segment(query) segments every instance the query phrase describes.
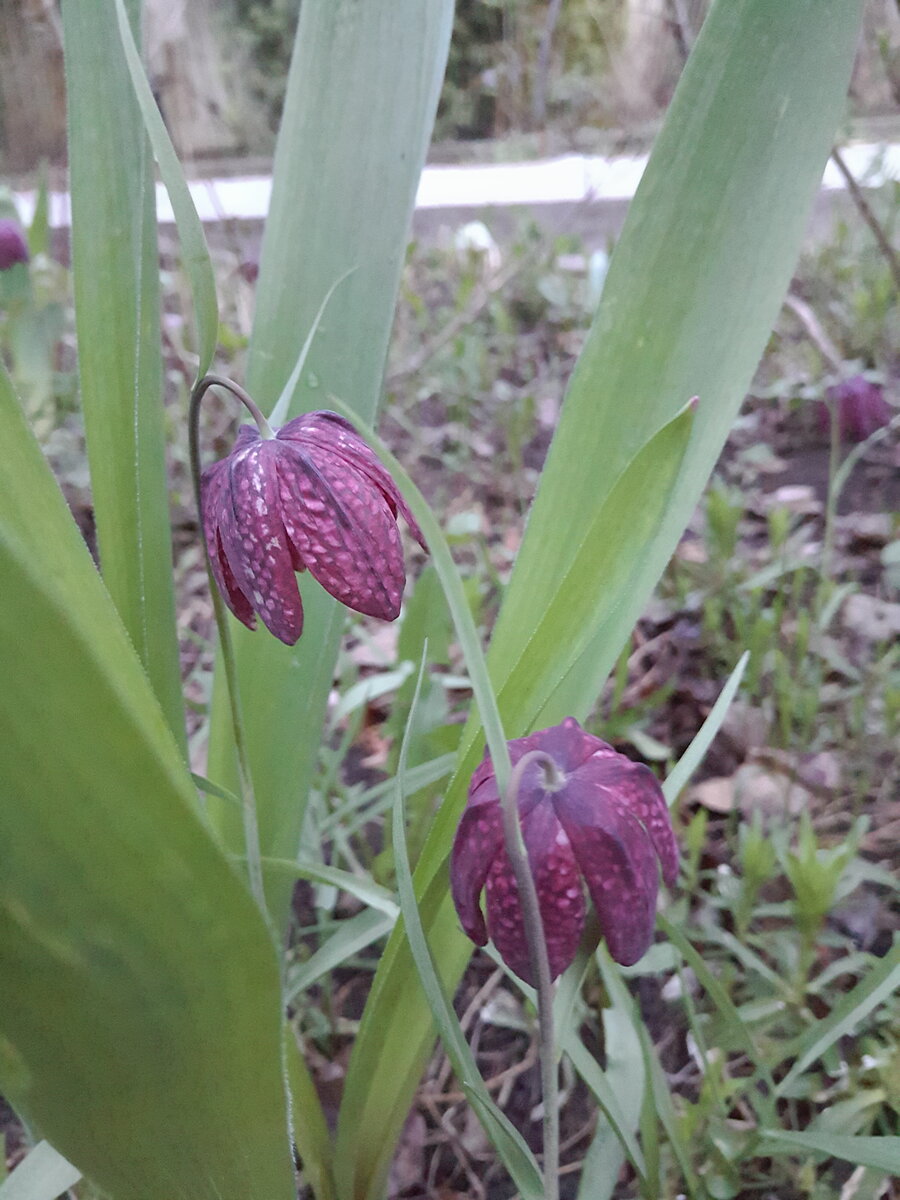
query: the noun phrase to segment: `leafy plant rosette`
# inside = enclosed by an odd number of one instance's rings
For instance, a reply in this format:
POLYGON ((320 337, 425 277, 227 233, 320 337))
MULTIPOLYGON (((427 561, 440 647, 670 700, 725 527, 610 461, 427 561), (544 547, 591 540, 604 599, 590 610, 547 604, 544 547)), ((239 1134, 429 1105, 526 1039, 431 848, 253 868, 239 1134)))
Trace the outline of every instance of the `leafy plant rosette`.
MULTIPOLYGON (((197 329, 195 398, 209 386, 218 326, 215 283, 205 237, 140 62, 136 0, 63 0, 68 97, 73 269, 81 391, 99 544, 98 574, 4 375, 0 379, 5 452, 0 457, 0 652, 5 743, 0 780, 0 1087, 41 1143, 0 1192, 52 1197, 80 1176, 116 1200, 293 1196, 295 1151, 318 1198, 377 1197, 438 1025, 473 1107, 523 1196, 556 1187, 552 1154, 545 1155, 543 1183, 532 1153, 484 1088, 446 998, 472 952, 452 912, 447 861, 465 794, 486 740, 497 794, 510 796, 505 842, 523 898, 531 884, 516 811, 519 784, 506 745, 587 714, 688 517, 723 442, 778 309, 843 103, 861 11, 844 0, 743 0, 715 5, 698 41, 628 218, 564 409, 486 661, 442 530, 398 465, 364 447, 377 406, 408 228, 446 62, 453 4, 360 6, 349 0, 309 0, 302 6, 276 157, 245 387, 263 423, 241 436, 222 467, 206 467, 203 516, 221 633, 206 778, 191 777, 187 762, 170 551, 153 158, 169 191, 192 287, 197 329), (398 894, 330 869, 302 833, 344 617, 341 603, 393 618, 403 587, 397 513, 423 532, 446 594, 477 701, 440 809, 412 875, 404 850, 404 754, 394 815, 398 894), (284 1012, 283 943, 293 879, 303 875, 353 890, 392 933, 367 1000, 333 1135, 284 1012), (322 413, 322 384, 341 413, 322 413)), ((589 1083, 614 1137, 596 1150, 607 1188, 627 1155, 646 1195, 653 1194, 660 1137, 669 1138, 691 1195, 698 1190, 660 1066, 607 953, 596 959, 640 1066, 638 1103, 622 1103, 576 1033, 580 980, 596 941, 584 943, 553 993, 538 987, 549 1099, 557 1045, 589 1083)), ((622 936, 629 959, 647 944, 658 851, 670 882, 675 866, 657 793, 637 790, 635 817, 607 796, 605 850, 581 867, 593 888, 626 827, 642 916, 638 934, 622 936)), ((757 1106, 766 1151, 822 1148, 799 1130, 778 1127, 770 1070, 725 998, 771 1099, 757 1106)), ((848 1138, 835 1153, 881 1165, 891 1139, 848 1138)), ((527 925, 532 962, 538 963, 554 930, 538 899, 527 925)), ((566 827, 576 801, 551 799, 560 779, 551 773, 538 809, 566 827)), ((674 925, 669 935, 689 962, 694 951, 674 925)), ((566 959, 581 927, 566 930, 566 959)), ((573 780, 580 766, 556 763, 573 780)))

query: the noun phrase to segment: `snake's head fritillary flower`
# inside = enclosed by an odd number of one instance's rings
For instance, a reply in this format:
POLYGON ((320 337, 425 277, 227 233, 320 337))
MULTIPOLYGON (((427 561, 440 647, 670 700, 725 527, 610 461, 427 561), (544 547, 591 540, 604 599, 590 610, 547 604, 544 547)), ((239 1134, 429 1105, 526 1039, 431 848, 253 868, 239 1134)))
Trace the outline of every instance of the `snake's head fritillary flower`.
MULTIPOLYGON (((839 430, 842 439, 860 442, 890 422, 896 412, 884 398, 883 388, 858 373, 828 390, 829 399, 836 407, 839 430)), ((824 433, 830 430, 831 416, 828 405, 824 402, 819 402, 819 422, 824 433)))
MULTIPOLYGON (((585 885, 592 901, 611 956, 625 966, 641 958, 653 940, 659 870, 670 887, 678 873, 678 850, 665 800, 654 774, 583 730, 576 720, 569 717, 559 725, 507 743, 513 767, 529 751, 541 751, 554 762, 558 779, 552 786, 540 760, 525 765, 518 796, 522 834, 536 886, 552 977, 558 976, 573 961, 586 921, 585 885)), ((466 934, 480 947, 491 938, 504 961, 524 981, 534 983, 516 882, 505 847, 500 797, 491 761, 486 753, 470 784, 468 802, 457 830, 451 857, 451 888, 456 909, 466 934), (487 922, 479 900, 485 888, 487 922)))
POLYGON ((294 645, 302 632, 303 610, 295 573, 307 570, 333 597, 356 611, 390 621, 398 616, 406 579, 397 515, 402 513, 419 544, 426 547, 420 530, 389 473, 347 420, 334 413, 323 410, 294 418, 266 439, 252 425, 241 426, 231 454, 203 471, 201 487, 202 521, 213 572, 221 594, 234 615, 252 630, 257 613, 272 634, 287 644, 294 645))
POLYGON ((28 247, 20 227, 16 221, 4 217, 0 222, 0 270, 6 271, 19 263, 27 263, 29 259, 28 247))

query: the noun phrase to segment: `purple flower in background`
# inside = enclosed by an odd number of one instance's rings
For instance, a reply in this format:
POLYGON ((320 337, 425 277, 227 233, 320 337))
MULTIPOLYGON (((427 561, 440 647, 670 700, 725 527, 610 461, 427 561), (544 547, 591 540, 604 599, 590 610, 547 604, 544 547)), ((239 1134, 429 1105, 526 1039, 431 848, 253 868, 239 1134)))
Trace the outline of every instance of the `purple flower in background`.
POLYGON ((388 472, 348 422, 333 412, 319 411, 293 419, 267 439, 250 425, 241 426, 231 454, 203 471, 201 487, 203 526, 214 576, 228 607, 248 628, 255 628, 255 612, 275 637, 292 646, 302 634, 303 611, 295 573, 307 569, 332 596, 356 611, 391 621, 398 616, 406 576, 396 517, 401 511, 418 542, 425 548, 423 536, 388 472))
POLYGON ((0 219, 0 270, 6 270, 18 263, 27 263, 29 259, 28 247, 20 227, 16 221, 8 218, 0 219))
MULTIPOLYGON (((847 440, 862 441, 889 422, 895 412, 884 398, 881 386, 868 380, 862 375, 855 375, 828 390, 829 399, 837 406, 837 416, 841 438, 847 440)), ((819 410, 820 425, 825 433, 829 430, 831 418, 828 405, 820 401, 819 410)))
MULTIPOLYGON (((542 751, 555 763, 562 782, 554 789, 548 785, 545 768, 538 760, 525 767, 518 798, 523 837, 536 886, 552 975, 555 979, 572 962, 584 928, 586 908, 582 880, 586 884, 612 958, 629 966, 643 956, 653 939, 659 867, 668 886, 674 885, 678 870, 678 850, 664 797, 652 771, 614 751, 607 743, 585 732, 574 718, 568 718, 559 725, 507 743, 513 766, 529 751, 542 751)), ((465 933, 480 947, 491 937, 506 964, 525 981, 534 983, 515 877, 505 849, 500 798, 491 760, 486 753, 470 784, 468 803, 457 830, 450 863, 452 896, 465 933), (480 906, 481 889, 486 888, 487 924, 480 906)))

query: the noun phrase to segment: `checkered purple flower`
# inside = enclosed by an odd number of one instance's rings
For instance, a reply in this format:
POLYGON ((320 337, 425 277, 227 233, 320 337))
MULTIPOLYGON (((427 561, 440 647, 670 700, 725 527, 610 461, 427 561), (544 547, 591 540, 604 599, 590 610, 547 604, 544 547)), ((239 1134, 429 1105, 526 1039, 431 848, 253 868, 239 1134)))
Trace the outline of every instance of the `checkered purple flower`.
POLYGON ((303 611, 295 573, 307 570, 333 597, 356 611, 390 621, 398 617, 405 580, 405 570, 396 514, 402 513, 419 544, 426 548, 420 529, 387 471, 346 419, 326 410, 293 419, 266 439, 252 426, 242 425, 230 455, 202 471, 201 500, 203 526, 215 580, 231 612, 251 630, 257 613, 272 634, 287 644, 293 645, 302 633, 303 611))
MULTIPOLYGON (((568 718, 559 725, 507 743, 513 766, 530 751, 541 751, 553 760, 562 783, 554 790, 547 782, 545 769, 538 760, 525 766, 517 800, 523 837, 536 886, 552 977, 558 976, 573 960, 586 922, 585 883, 612 957, 622 965, 631 965, 643 956, 653 939, 659 868, 667 885, 673 886, 678 874, 678 850, 665 800, 653 772, 613 750, 607 743, 585 732, 574 718, 568 718)), ((486 753, 470 784, 468 803, 458 827, 451 856, 451 889, 464 932, 480 947, 491 938, 505 963, 526 982, 534 983, 515 877, 505 849, 500 797, 491 761, 486 753), (479 903, 482 889, 486 890, 487 922, 479 903)))
POLYGON ((21 229, 17 222, 9 218, 1 218, 0 223, 0 270, 7 270, 19 263, 27 263, 29 259, 28 247, 21 229))

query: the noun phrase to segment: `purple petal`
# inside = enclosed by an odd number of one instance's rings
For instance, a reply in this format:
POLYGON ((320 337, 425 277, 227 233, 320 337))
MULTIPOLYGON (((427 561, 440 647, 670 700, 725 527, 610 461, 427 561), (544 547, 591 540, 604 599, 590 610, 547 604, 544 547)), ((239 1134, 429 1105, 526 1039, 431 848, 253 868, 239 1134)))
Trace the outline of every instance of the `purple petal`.
POLYGON ((289 422, 278 431, 277 437, 311 451, 314 461, 318 462, 319 451, 341 459, 349 470, 361 474, 382 493, 393 515, 401 513, 420 546, 427 551, 427 546, 417 523, 390 474, 372 450, 356 432, 348 421, 333 412, 323 410, 306 414, 289 422))
POLYGON ((380 491, 363 476, 331 454, 316 448, 314 461, 307 450, 276 440, 276 444, 282 521, 298 558, 329 593, 347 606, 365 614, 392 621, 399 614, 405 579, 401 542, 394 517, 380 491))
POLYGON ((599 789, 599 794, 614 797, 630 811, 645 827, 661 863, 663 877, 669 888, 674 885, 678 877, 679 853, 668 808, 660 786, 652 771, 644 765, 634 762, 615 752, 614 757, 592 758, 578 773, 579 783, 599 789))
POLYGON ((488 936, 480 903, 480 899, 490 866, 502 843, 502 820, 499 805, 495 802, 470 804, 464 812, 457 828, 450 859, 450 874, 452 898, 465 933, 478 946, 486 945, 488 936))
POLYGON ((570 717, 563 720, 560 724, 538 732, 520 741, 529 743, 527 749, 538 749, 549 755, 566 776, 580 767, 593 756, 606 754, 615 755, 615 751, 604 742, 584 730, 576 719, 570 717))
POLYGON ((230 503, 227 497, 228 485, 228 464, 226 459, 207 468, 201 475, 201 504, 204 533, 213 575, 219 590, 231 612, 250 629, 255 629, 256 625, 252 606, 247 597, 238 586, 225 554, 219 525, 226 519, 228 514, 223 506, 230 503))
POLYGON ((27 263, 29 259, 28 247, 20 227, 17 222, 11 219, 5 218, 0 220, 0 271, 6 270, 19 263, 27 263))
MULTIPOLYGON (((554 979, 568 967, 574 958, 584 926, 585 904, 582 886, 572 847, 555 816, 547 798, 536 805, 523 823, 523 834, 536 887, 547 949, 551 975, 554 979)), ((520 978, 534 985, 517 884, 504 845, 491 863, 486 882, 488 929, 501 957, 520 978)))
POLYGON ((653 940, 659 869, 656 854, 647 832, 639 820, 613 795, 604 795, 604 790, 580 781, 578 773, 566 788, 552 796, 557 816, 570 841, 575 858, 584 876, 612 958, 624 965, 631 965, 640 959, 653 940))
POLYGON ((303 612, 290 549, 281 515, 274 440, 260 441, 243 452, 229 456, 229 495, 234 523, 226 536, 226 528, 221 525, 223 547, 236 582, 272 634, 289 645, 293 645, 302 633, 303 612))

